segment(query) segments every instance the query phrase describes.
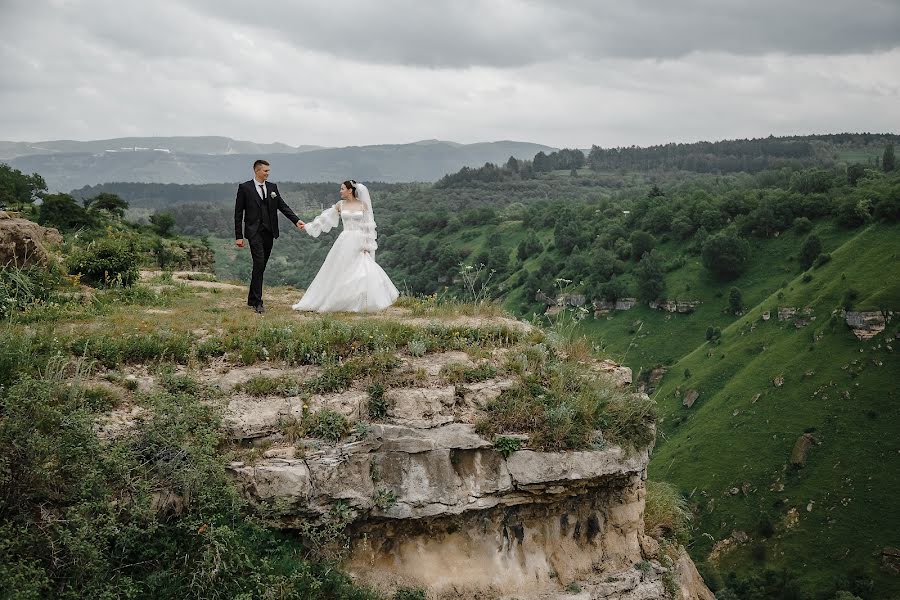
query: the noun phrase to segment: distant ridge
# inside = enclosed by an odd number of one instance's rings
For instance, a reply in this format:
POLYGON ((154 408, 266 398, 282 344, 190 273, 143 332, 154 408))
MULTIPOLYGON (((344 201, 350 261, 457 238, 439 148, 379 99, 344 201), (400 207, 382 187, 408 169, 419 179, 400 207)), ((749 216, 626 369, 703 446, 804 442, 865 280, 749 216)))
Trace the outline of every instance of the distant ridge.
POLYGON ((87 153, 114 152, 132 149, 167 150, 175 153, 226 155, 231 154, 303 152, 322 148, 322 146, 306 145, 295 147, 281 143, 259 143, 220 136, 174 136, 172 137, 128 137, 89 141, 61 140, 30 142, 0 141, 0 160, 9 160, 25 156, 72 153, 87 153))
POLYGON ((39 172, 45 178, 51 191, 67 191, 89 185, 117 182, 198 184, 230 182, 247 179, 254 159, 264 157, 272 162, 274 180, 303 182, 340 181, 349 177, 362 180, 390 182, 434 181, 465 166, 478 167, 487 162, 505 163, 510 156, 528 160, 541 151, 554 151, 552 147, 525 142, 503 141, 467 144, 438 140, 424 140, 412 143, 328 148, 309 146, 292 147, 285 144, 260 144, 221 137, 143 137, 90 141, 0 142, 0 160, 26 173, 39 172))

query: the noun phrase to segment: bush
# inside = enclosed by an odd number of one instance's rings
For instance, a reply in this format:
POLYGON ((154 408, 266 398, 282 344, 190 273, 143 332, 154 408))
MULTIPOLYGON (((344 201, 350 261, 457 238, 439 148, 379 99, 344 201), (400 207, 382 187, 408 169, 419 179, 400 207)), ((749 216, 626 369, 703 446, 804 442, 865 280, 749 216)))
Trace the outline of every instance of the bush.
POLYGON ((638 282, 638 297, 644 301, 652 301, 662 298, 665 290, 664 272, 658 252, 655 250, 644 254, 642 260, 635 269, 634 272, 638 282))
POLYGON ((324 409, 315 413, 309 417, 305 425, 305 433, 310 436, 320 438, 333 443, 338 442, 350 432, 350 427, 349 423, 344 415, 330 409, 324 409))
POLYGON ((896 186, 892 192, 890 192, 888 196, 883 198, 876 203, 874 209, 874 218, 880 221, 891 223, 900 221, 900 186, 896 186))
POLYGON ((720 279, 733 279, 743 272, 749 260, 751 252, 749 243, 745 240, 732 234, 721 232, 709 237, 702 247, 701 256, 704 266, 720 279))
POLYGON ((5 319, 16 313, 37 305, 51 298, 60 282, 59 276, 54 272, 35 267, 23 269, 11 266, 0 266, 0 319, 5 319))
POLYGON ((815 235, 809 235, 804 241, 800 249, 800 261, 801 265, 804 270, 808 269, 812 266, 816 259, 821 254, 822 246, 820 239, 815 235))
POLYGON ((708 326, 705 336, 706 336, 706 340, 711 341, 715 341, 721 338, 721 330, 717 327, 712 326, 708 326))
POLYGON ((98 287, 123 286, 130 286, 138 280, 139 255, 133 240, 121 235, 113 235, 99 238, 82 247, 77 248, 72 252, 67 261, 68 273, 80 275, 83 281, 98 287))
POLYGON ((684 544, 688 539, 692 514, 685 499, 672 484, 648 480, 646 484, 646 501, 644 519, 646 530, 649 534, 658 539, 670 539, 684 544))
POLYGON ((729 309, 731 313, 735 315, 740 314, 743 310, 743 305, 742 294, 739 288, 735 287, 732 287, 729 292, 729 309))
POLYGON ((522 445, 522 440, 519 438, 504 436, 499 436, 494 443, 494 448, 500 452, 506 459, 514 452, 519 450, 522 445))
POLYGON ((814 263, 814 268, 818 268, 826 264, 831 261, 831 257, 830 253, 822 253, 824 254, 819 254, 814 263))
POLYGON ((348 577, 327 564, 318 565, 305 561, 294 542, 247 517, 247 504, 226 471, 217 447, 223 440, 215 410, 190 394, 158 394, 147 398, 151 417, 138 424, 133 436, 102 443, 91 428, 98 406, 87 405, 64 384, 24 379, 0 393, 0 488, 4 489, 0 510, 0 590, 15 590, 17 598, 55 598, 63 600, 86 598, 264 598, 277 588, 280 598, 291 599, 322 597, 346 600, 375 600, 375 593, 354 587, 348 577))
POLYGON ((368 413, 370 418, 375 419, 383 419, 387 414, 388 407, 385 395, 385 388, 383 384, 376 382, 367 387, 368 401, 368 413))
POLYGON ((798 217, 794 219, 793 224, 794 229, 800 234, 807 233, 812 230, 813 225, 811 220, 806 217, 798 217))

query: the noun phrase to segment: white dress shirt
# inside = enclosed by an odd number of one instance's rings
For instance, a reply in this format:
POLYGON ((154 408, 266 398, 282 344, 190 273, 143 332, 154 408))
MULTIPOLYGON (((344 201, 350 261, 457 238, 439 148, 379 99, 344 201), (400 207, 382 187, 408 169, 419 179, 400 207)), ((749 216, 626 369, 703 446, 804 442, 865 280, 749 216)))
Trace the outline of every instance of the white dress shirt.
POLYGON ((254 178, 255 189, 258 195, 262 198, 260 199, 265 200, 266 196, 266 191, 265 182, 260 182, 254 178), (261 191, 260 186, 263 186, 261 191))

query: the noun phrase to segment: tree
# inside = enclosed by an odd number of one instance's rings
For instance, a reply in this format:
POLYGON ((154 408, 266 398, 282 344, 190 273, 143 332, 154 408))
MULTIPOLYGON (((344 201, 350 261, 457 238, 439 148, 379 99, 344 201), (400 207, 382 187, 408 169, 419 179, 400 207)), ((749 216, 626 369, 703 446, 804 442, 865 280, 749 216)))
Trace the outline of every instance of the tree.
POLYGON ((855 163, 848 166, 847 171, 847 175, 848 181, 851 186, 855 186, 859 180, 866 176, 866 169, 864 165, 859 163, 855 163))
POLYGON ((732 287, 729 292, 729 309, 733 315, 737 315, 743 312, 743 307, 742 294, 739 288, 735 287, 732 287))
POLYGON ((517 257, 523 261, 538 254, 543 251, 543 246, 537 237, 534 231, 530 230, 519 244, 517 250, 517 257))
POLYGON ((88 204, 89 208, 93 210, 104 210, 117 217, 124 217, 125 210, 127 210, 129 206, 128 202, 115 194, 107 193, 101 193, 90 200, 88 204))
POLYGON ((20 207, 24 204, 30 203, 41 193, 47 191, 47 185, 40 174, 25 175, 20 171, 0 162, 0 204, 11 205, 15 204, 20 207))
POLYGON ((150 222, 157 234, 163 237, 168 237, 171 233, 172 228, 174 227, 175 221, 174 217, 171 213, 165 212, 160 213, 156 213, 150 216, 150 222))
POLYGON ((640 262, 634 271, 638 285, 638 297, 643 301, 652 301, 662 298, 665 290, 664 271, 661 259, 658 252, 654 250, 643 255, 640 262))
POLYGON ((709 237, 702 247, 701 256, 704 266, 708 269, 717 277, 724 280, 732 279, 743 272, 750 257, 751 252, 749 243, 741 238, 723 231, 709 237))
POLYGON ((629 239, 631 244, 631 249, 632 257, 636 260, 641 260, 644 255, 652 250, 656 244, 655 238, 650 234, 641 230, 635 230, 631 235, 629 239))
POLYGON ((70 231, 82 228, 91 228, 94 224, 94 220, 87 210, 83 207, 71 196, 67 194, 53 194, 45 197, 38 213, 38 223, 45 226, 55 227, 63 231, 70 231))
POLYGON ((804 270, 809 269, 822 251, 822 245, 820 239, 815 235, 810 235, 805 240, 801 246, 800 253, 800 261, 804 270))
POLYGON ((882 158, 882 168, 884 172, 889 172, 894 170, 896 166, 895 159, 894 149, 893 144, 888 144, 885 148, 882 158))

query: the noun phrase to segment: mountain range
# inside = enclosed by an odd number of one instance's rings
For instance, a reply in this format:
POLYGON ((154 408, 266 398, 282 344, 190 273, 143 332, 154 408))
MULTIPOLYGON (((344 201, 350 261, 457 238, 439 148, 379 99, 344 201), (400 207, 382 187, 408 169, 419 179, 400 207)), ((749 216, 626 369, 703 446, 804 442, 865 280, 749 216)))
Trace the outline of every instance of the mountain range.
POLYGON ((0 160, 26 173, 38 172, 43 175, 51 191, 66 191, 84 186, 112 182, 170 183, 195 184, 237 181, 246 178, 255 159, 264 158, 271 162, 275 180, 300 182, 339 181, 349 178, 382 182, 434 181, 465 166, 480 166, 487 162, 503 163, 511 156, 530 159, 539 151, 552 151, 551 147, 526 142, 504 141, 464 144, 438 140, 426 140, 413 143, 325 148, 317 146, 291 146, 279 143, 261 144, 222 137, 139 137, 89 141, 0 142, 0 160))

